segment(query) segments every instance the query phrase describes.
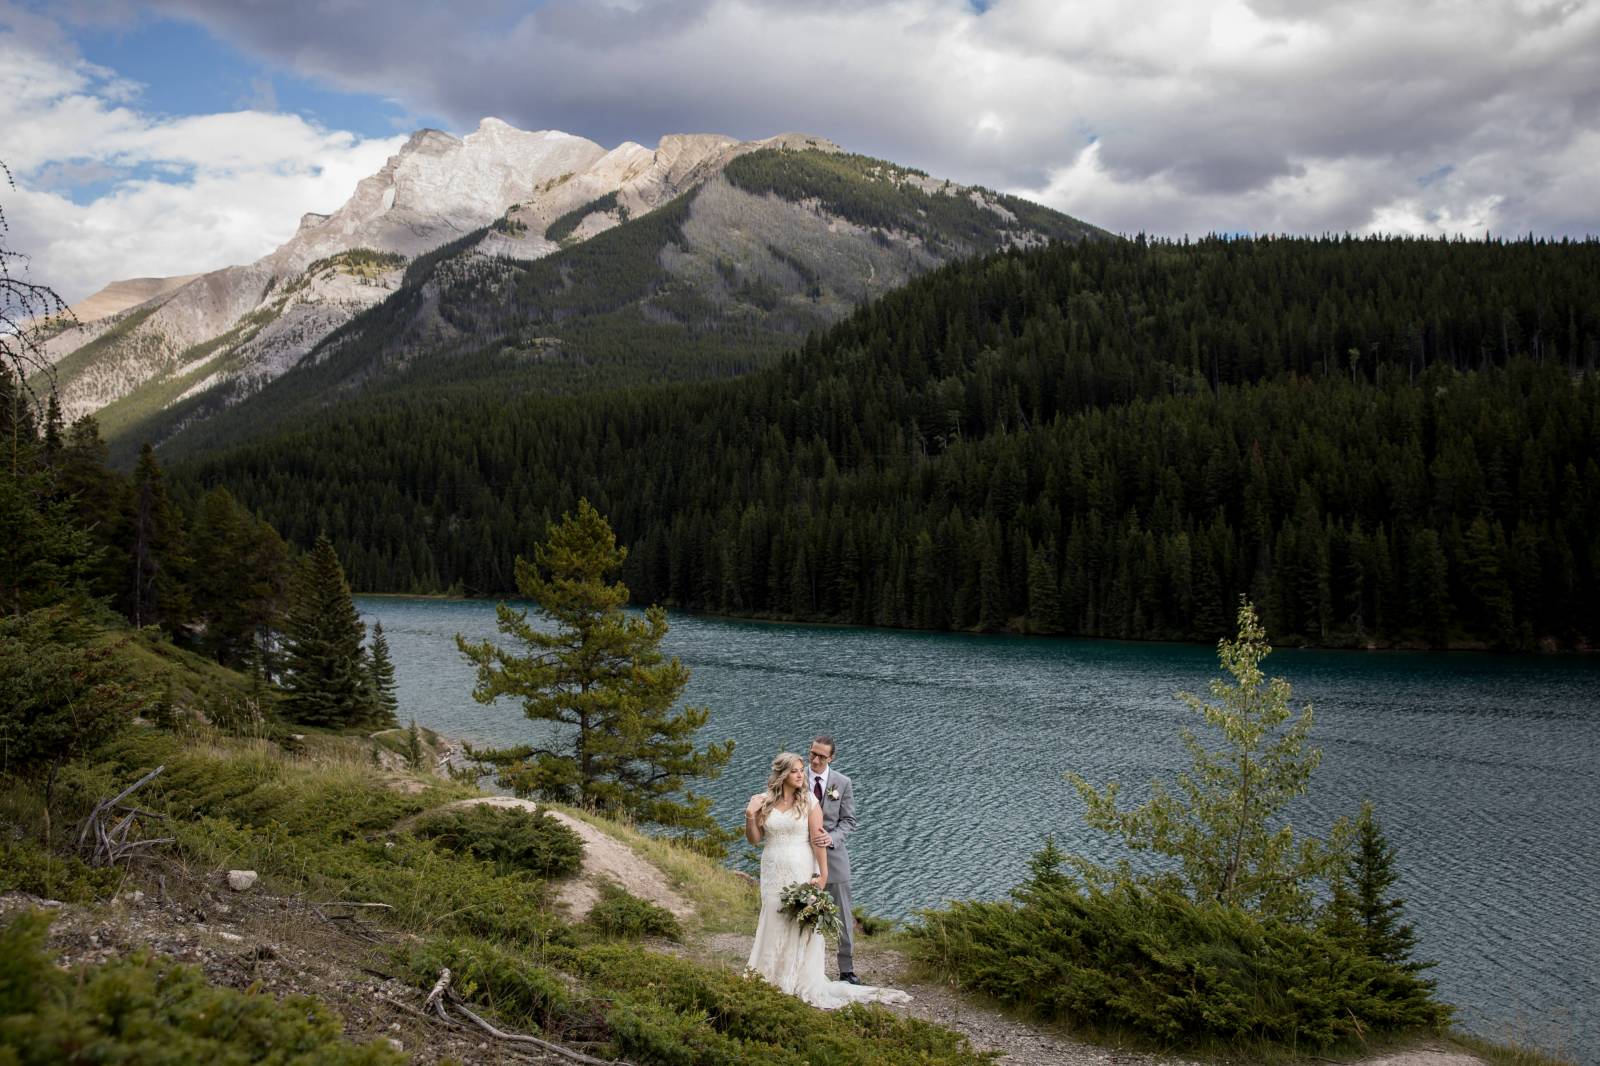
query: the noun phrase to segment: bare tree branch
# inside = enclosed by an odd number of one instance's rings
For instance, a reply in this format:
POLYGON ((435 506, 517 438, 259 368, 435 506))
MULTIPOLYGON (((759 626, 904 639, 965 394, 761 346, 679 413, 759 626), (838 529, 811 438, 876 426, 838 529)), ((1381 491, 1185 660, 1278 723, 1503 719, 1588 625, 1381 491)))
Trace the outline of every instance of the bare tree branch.
MULTIPOLYGON (((59 327, 78 322, 63 299, 50 287, 24 278, 30 257, 8 248, 9 222, 0 206, 0 362, 8 365, 18 378, 21 390, 38 405, 39 399, 29 380, 37 374, 43 374, 52 393, 56 387, 54 367, 44 350, 45 335, 59 327)), ((8 187, 15 189, 16 185, 9 167, 0 161, 0 170, 8 187)))

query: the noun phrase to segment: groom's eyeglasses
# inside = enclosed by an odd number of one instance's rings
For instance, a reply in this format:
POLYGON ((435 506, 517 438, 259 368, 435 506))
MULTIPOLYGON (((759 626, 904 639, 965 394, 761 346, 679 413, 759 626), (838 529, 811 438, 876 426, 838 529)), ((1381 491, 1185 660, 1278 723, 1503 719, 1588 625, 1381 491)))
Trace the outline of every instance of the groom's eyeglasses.
POLYGON ((821 753, 814 751, 809 752, 809 754, 812 759, 819 759, 826 760, 832 757, 827 753, 821 753))

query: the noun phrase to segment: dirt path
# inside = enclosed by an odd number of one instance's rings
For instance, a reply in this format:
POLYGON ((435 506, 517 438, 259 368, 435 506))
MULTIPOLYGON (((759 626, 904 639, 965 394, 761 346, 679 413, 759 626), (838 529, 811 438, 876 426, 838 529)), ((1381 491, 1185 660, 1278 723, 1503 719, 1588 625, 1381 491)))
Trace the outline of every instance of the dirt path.
MULTIPOLYGON (((581 873, 557 884, 557 898, 574 920, 582 920, 598 900, 597 882, 609 879, 634 896, 667 909, 682 921, 693 916, 693 907, 682 895, 672 888, 664 874, 653 864, 637 856, 629 846, 587 823, 558 811, 550 811, 551 816, 578 834, 585 846, 581 873)), ((492 796, 459 800, 426 813, 477 806, 486 806, 537 811, 539 805, 529 800, 505 796, 492 796)), ((395 828, 402 829, 414 822, 415 818, 399 823, 395 828)))

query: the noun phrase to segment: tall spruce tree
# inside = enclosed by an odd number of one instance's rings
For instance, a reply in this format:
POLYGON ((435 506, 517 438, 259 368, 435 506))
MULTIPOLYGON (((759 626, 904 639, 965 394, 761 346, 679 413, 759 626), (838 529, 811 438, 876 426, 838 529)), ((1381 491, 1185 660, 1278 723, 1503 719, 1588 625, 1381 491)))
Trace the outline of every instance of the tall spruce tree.
POLYGON ((192 605, 195 618, 203 627, 197 644, 224 665, 232 667, 254 666, 270 633, 277 627, 284 608, 285 588, 289 573, 287 551, 276 531, 241 507, 226 489, 218 486, 201 498, 193 525, 190 541, 193 560, 192 605))
POLYGON ((555 628, 538 628, 523 611, 502 603, 497 606, 498 630, 519 642, 520 650, 505 650, 488 641, 472 643, 457 635, 458 648, 478 669, 473 698, 488 705, 503 696, 519 699, 530 721, 554 723, 561 727, 547 747, 529 745, 475 754, 498 769, 501 781, 520 794, 563 800, 671 828, 718 850, 724 837, 710 815, 710 800, 685 789, 694 777, 716 777, 732 755, 733 740, 696 750, 695 735, 710 717, 707 708, 675 708, 690 675, 677 658, 666 659, 659 647, 669 628, 664 609, 652 605, 642 618, 627 615, 628 587, 611 579, 627 557, 606 520, 584 499, 575 513, 547 526, 547 540, 536 548, 532 562, 518 556, 514 571, 519 593, 536 604, 555 628))
POLYGON ((288 613, 284 625, 285 663, 285 711, 292 720, 309 725, 343 728, 361 725, 369 714, 367 671, 362 643, 365 630, 354 605, 349 586, 330 539, 323 533, 310 554, 302 559, 290 584, 288 613))
POLYGON ((1359 947, 1365 954, 1411 971, 1421 970, 1432 964, 1412 960, 1416 939, 1413 927, 1401 919, 1405 900, 1389 894, 1398 878, 1394 868, 1395 854, 1380 827, 1370 801, 1364 804, 1356 823, 1352 850, 1331 881, 1332 892, 1324 913, 1323 927, 1329 934, 1359 947))
POLYGON ((172 502, 165 484, 165 478, 151 446, 147 443, 142 446, 135 472, 131 514, 132 537, 129 547, 130 583, 127 595, 127 615, 136 626, 158 624, 175 634, 191 613, 184 579, 189 561, 186 552, 186 535, 182 514, 172 502))
MULTIPOLYGON (((1178 697, 1203 720, 1221 743, 1209 748, 1187 727, 1180 734, 1191 759, 1191 770, 1178 775, 1176 791, 1154 781, 1149 801, 1126 812, 1117 806, 1118 783, 1112 781, 1102 793, 1076 773, 1068 775, 1087 805, 1085 820, 1094 828, 1120 835, 1130 847, 1176 859, 1190 895, 1275 917, 1300 918, 1309 914, 1311 881, 1326 877, 1338 862, 1338 851, 1311 837, 1296 841, 1291 824, 1280 818, 1289 801, 1306 792, 1321 751, 1306 745, 1313 718, 1309 705, 1291 722, 1291 685, 1280 677, 1267 681, 1259 665, 1271 649, 1253 606, 1245 600, 1237 612, 1238 638, 1219 642, 1219 660, 1234 682, 1215 679, 1210 684, 1211 703, 1187 692, 1178 697)), ((1342 843, 1349 829, 1343 820, 1334 827, 1333 839, 1342 843)))
POLYGON ((367 680, 369 707, 367 723, 375 729, 390 729, 398 726, 395 670, 388 643, 381 622, 375 621, 372 630, 370 649, 367 659, 367 680))
POLYGON ((129 481, 110 467, 109 452, 93 416, 84 415, 68 426, 59 460, 54 469, 56 494, 71 508, 78 526, 86 532, 96 550, 87 563, 86 579, 91 595, 114 602, 120 600, 127 583, 127 547, 131 536, 129 524, 131 513, 129 481))

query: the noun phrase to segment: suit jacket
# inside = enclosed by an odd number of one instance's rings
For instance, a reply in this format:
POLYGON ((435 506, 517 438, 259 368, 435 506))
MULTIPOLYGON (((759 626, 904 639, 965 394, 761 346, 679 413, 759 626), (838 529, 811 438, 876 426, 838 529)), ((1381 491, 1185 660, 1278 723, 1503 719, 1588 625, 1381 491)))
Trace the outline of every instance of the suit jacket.
POLYGON ((848 883, 850 879, 850 863, 846 840, 857 826, 851 779, 838 771, 830 768, 827 788, 822 803, 823 827, 831 835, 833 842, 828 851, 828 883, 848 883), (832 795, 836 790, 839 794, 836 800, 832 795))

